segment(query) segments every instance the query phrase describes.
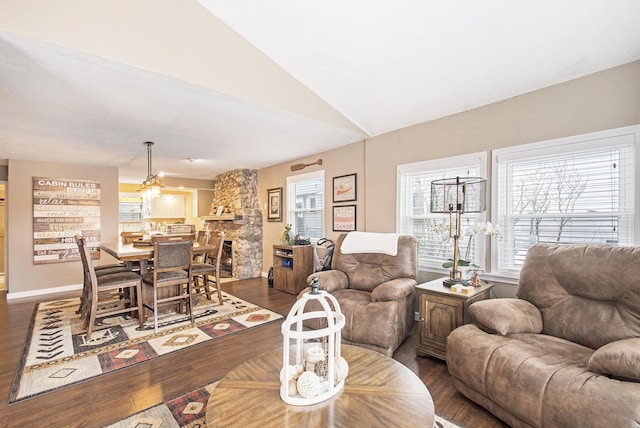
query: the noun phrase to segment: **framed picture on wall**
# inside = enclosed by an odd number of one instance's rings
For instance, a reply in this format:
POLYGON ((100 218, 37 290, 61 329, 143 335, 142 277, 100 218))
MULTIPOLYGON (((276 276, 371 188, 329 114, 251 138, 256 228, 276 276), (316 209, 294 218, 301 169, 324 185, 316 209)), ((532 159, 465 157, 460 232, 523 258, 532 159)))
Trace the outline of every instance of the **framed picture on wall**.
POLYGON ((356 230, 356 205, 348 205, 344 206, 333 206, 333 231, 347 232, 356 230))
POLYGON ((271 222, 282 222, 282 192, 284 188, 280 187, 267 190, 268 194, 267 198, 268 204, 267 210, 268 210, 267 216, 267 220, 271 222))
POLYGON ((357 201, 357 173, 345 175, 334 177, 333 180, 333 202, 335 203, 342 202, 357 201))

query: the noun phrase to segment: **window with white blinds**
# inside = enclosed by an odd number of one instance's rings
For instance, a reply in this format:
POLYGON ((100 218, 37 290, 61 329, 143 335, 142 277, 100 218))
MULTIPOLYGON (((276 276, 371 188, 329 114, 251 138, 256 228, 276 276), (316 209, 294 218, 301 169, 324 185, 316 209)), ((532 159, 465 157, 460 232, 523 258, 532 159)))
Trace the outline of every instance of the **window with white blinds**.
POLYGON ((503 237, 494 248, 492 256, 492 272, 499 275, 516 278, 529 247, 536 243, 632 245, 635 241, 637 223, 635 194, 636 145, 639 130, 635 127, 520 146, 493 151, 493 216, 503 228, 503 237))
POLYGON ((324 171, 317 171, 313 172, 287 177, 287 218, 286 223, 291 224, 293 233, 302 237, 309 238, 314 242, 324 236, 324 171))
MULTIPOLYGON (((446 230, 450 220, 448 215, 430 212, 430 199, 431 181, 444 178, 467 177, 486 177, 486 153, 477 153, 473 154, 401 165, 397 169, 397 220, 396 229, 398 233, 406 234, 415 236, 418 241, 419 269, 440 269, 442 265, 453 257, 453 245, 446 230)), ((484 244, 481 239, 460 239, 460 257, 482 267, 484 264, 484 244)), ((485 214, 462 214, 462 229, 470 230, 476 222, 484 221, 485 214)))

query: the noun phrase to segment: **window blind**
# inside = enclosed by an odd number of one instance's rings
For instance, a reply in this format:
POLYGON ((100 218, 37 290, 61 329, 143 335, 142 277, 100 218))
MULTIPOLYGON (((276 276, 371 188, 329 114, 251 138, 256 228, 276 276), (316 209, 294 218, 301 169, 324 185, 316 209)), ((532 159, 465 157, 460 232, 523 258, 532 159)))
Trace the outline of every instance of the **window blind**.
MULTIPOLYGON (((442 264, 453 258, 453 244, 449 237, 447 226, 450 222, 449 215, 430 212, 430 199, 431 181, 438 179, 472 176, 484 176, 486 168, 486 157, 483 152, 469 155, 403 165, 398 166, 397 232, 415 236, 418 242, 419 267, 423 269, 432 268, 442 268, 442 264)), ((459 241, 461 257, 481 267, 484 265, 484 243, 482 239, 472 239, 464 238, 459 241)), ((484 220, 485 214, 462 214, 462 229, 470 230, 476 222, 484 220)))
POLYGON ((504 239, 498 243, 496 266, 491 270, 504 276, 517 277, 528 248, 536 243, 630 245, 634 239, 634 176, 635 140, 632 135, 571 141, 561 144, 539 144, 532 148, 525 146, 494 153, 495 200, 497 204, 497 219, 504 227, 504 239))

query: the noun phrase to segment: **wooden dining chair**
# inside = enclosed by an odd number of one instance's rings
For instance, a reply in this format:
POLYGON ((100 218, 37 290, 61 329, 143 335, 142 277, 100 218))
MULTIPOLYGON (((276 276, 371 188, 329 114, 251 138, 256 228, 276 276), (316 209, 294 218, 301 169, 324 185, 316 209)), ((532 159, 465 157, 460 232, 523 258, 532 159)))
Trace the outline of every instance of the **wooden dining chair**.
MULTIPOLYGON (((82 247, 85 245, 85 240, 79 234, 74 237, 78 247, 83 267, 83 290, 80 299, 80 305, 76 313, 81 315, 91 286, 90 277, 87 272, 86 263, 84 260, 85 255, 82 247)), ((110 274, 131 271, 125 264, 120 263, 118 264, 111 264, 98 266, 94 266, 94 270, 97 277, 110 274)))
POLYGON ((82 236, 76 236, 86 277, 89 279, 89 285, 81 312, 81 316, 84 320, 83 327, 86 331, 86 339, 90 338, 95 326, 96 319, 107 316, 128 313, 132 315, 136 312, 141 328, 143 324, 143 313, 140 275, 130 271, 123 271, 105 274, 98 276, 91 260, 90 250, 82 236))
MULTIPOLYGON (((201 246, 208 245, 212 233, 207 230, 198 230, 195 236, 197 243, 201 246)), ((194 262, 206 262, 206 253, 198 254, 194 254, 194 262)))
MULTIPOLYGON (((179 303, 185 301, 189 312, 192 325, 194 322, 193 303, 190 285, 193 248, 193 240, 174 240, 166 236, 160 236, 153 239, 154 249, 154 266, 153 271, 142 275, 145 299, 143 303, 144 308, 153 312, 154 320, 154 332, 158 332, 158 304, 174 302, 179 303), (152 300, 149 299, 148 295, 152 295, 152 300)), ((178 312, 181 305, 177 305, 178 312)))
POLYGON ((205 253, 202 261, 192 263, 192 274, 193 278, 192 285, 194 294, 206 294, 208 300, 211 300, 211 291, 212 285, 215 285, 219 302, 219 304, 223 304, 222 293, 220 279, 220 267, 224 238, 224 232, 215 233, 211 232, 208 245, 213 246, 212 250, 205 253), (200 280, 202 280, 202 286, 200 286, 200 280))

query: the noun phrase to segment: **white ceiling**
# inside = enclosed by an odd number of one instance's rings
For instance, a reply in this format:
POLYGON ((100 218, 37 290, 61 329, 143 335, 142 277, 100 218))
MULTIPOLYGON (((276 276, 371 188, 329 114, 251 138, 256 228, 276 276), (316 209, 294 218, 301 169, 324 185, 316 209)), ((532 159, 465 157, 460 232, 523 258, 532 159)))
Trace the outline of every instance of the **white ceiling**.
POLYGON ((122 181, 140 182, 147 173, 145 141, 154 141, 153 169, 172 176, 211 179, 221 172, 236 168, 260 168, 296 159, 418 123, 460 112, 640 59, 640 3, 636 0, 541 0, 526 2, 507 0, 464 0, 443 2, 428 0, 322 0, 136 0, 135 6, 124 0, 72 1, 0 0, 0 158, 64 162, 119 167, 122 181))

